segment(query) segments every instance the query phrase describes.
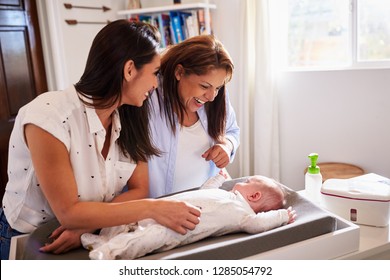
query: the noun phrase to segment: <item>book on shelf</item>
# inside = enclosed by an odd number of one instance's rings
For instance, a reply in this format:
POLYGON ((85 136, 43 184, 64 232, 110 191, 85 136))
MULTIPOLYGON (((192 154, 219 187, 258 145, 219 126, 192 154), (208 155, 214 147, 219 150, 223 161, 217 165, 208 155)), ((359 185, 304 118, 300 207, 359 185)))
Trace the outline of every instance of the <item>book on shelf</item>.
POLYGON ((139 16, 137 15, 132 15, 128 20, 131 22, 135 22, 139 21, 139 16))
POLYGON ((165 48, 167 46, 167 42, 164 33, 165 33, 163 23, 162 14, 156 14, 158 15, 154 15, 155 20, 155 24, 158 29, 160 34, 161 40, 160 46, 163 48, 165 48))
POLYGON ((183 35, 183 40, 184 40, 190 37, 189 34, 189 32, 187 22, 186 22, 188 17, 191 16, 191 13, 183 12, 178 12, 180 19, 181 30, 183 35))
POLYGON ((200 35, 199 28, 199 24, 197 11, 196 10, 192 10, 194 11, 191 11, 192 16, 188 17, 186 21, 187 21, 187 25, 189 32, 189 36, 191 37, 195 36, 200 35))
POLYGON ((140 21, 149 23, 157 27, 161 36, 161 47, 164 48, 170 45, 178 43, 188 38, 202 34, 206 34, 207 31, 205 19, 205 12, 202 8, 198 10, 182 11, 177 11, 157 12, 152 14, 138 15, 134 15, 128 20, 133 21, 140 21))
POLYGON ((146 15, 139 15, 138 18, 139 21, 151 24, 153 24, 152 21, 152 16, 146 15))
POLYGON ((160 46, 164 48, 166 45, 165 39, 163 35, 163 27, 161 22, 157 14, 153 14, 152 16, 151 14, 151 19, 150 24, 151 24, 157 28, 160 34, 161 39, 160 40, 160 46))
POLYGON ((179 12, 175 11, 171 11, 169 12, 171 19, 171 24, 173 32, 173 34, 175 38, 175 42, 178 43, 182 42, 185 39, 182 27, 182 20, 179 12))
MULTIPOLYGON (((205 11, 201 9, 197 11, 198 19, 199 29, 199 33, 202 34, 207 34, 206 22, 205 17, 205 11)), ((212 33, 211 26, 212 26, 211 21, 212 23, 211 13, 209 14, 210 28, 210 33, 212 33)))
POLYGON ((159 28, 161 37, 161 47, 164 48, 168 46, 169 45, 173 44, 171 29, 171 23, 170 25, 171 20, 169 15, 165 13, 158 13, 157 16, 159 24, 159 28))

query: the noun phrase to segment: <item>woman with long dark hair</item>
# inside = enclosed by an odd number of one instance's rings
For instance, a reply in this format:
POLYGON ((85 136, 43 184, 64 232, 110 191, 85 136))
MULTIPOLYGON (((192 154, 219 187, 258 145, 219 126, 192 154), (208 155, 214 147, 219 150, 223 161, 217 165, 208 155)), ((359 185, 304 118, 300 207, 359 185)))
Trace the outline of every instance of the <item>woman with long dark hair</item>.
POLYGON ((150 218, 184 235, 188 229, 193 229, 198 222, 200 213, 198 209, 186 203, 162 200, 142 199, 148 196, 148 175, 147 160, 152 156, 157 156, 160 152, 150 140, 147 98, 157 85, 157 74, 160 68, 159 39, 156 29, 147 24, 119 20, 106 25, 97 35, 92 44, 84 72, 79 82, 65 90, 49 92, 40 95, 20 110, 16 118, 9 146, 8 182, 3 200, 3 208, 1 212, 1 259, 8 259, 11 237, 24 233, 30 233, 43 224, 55 218, 60 222, 61 226, 50 235, 53 242, 44 246, 40 250, 45 252, 62 253, 81 246, 80 235, 85 232, 91 232, 96 229, 135 222, 141 219, 150 218), (121 192, 126 184, 129 191, 121 192))

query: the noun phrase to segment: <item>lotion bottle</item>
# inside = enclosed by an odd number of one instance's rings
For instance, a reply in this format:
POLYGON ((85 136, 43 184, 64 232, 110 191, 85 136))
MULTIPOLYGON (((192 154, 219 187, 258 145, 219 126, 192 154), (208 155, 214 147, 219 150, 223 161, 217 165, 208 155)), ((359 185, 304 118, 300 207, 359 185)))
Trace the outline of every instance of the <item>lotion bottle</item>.
POLYGON ((315 203, 320 203, 321 199, 320 192, 321 192, 322 182, 322 176, 320 172, 320 168, 321 167, 317 166, 318 154, 316 153, 312 153, 308 156, 311 162, 312 163, 308 166, 307 171, 305 175, 305 191, 308 198, 315 203))

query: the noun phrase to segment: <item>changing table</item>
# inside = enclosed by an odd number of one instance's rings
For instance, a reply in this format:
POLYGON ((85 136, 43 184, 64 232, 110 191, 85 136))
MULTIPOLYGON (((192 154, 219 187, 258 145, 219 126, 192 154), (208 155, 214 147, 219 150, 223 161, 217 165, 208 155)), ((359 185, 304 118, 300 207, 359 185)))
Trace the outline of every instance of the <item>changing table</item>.
MULTIPOLYGON (((295 222, 263 233, 255 234, 239 233, 210 238, 165 252, 148 255, 140 259, 204 259, 208 260, 229 259, 334 259, 354 252, 359 249, 359 226, 342 219, 327 211, 315 205, 305 198, 298 192, 290 190, 287 196, 287 206, 291 206, 298 212, 298 217, 295 222)), ((65 260, 88 259, 88 250, 80 249, 64 254, 58 255, 41 253, 38 249, 46 242, 46 238, 53 229, 59 224, 54 220, 38 228, 30 235, 12 239, 10 258, 21 259, 36 259, 65 260), (21 248, 17 244, 18 238, 20 244, 24 243, 21 248)), ((231 189, 236 182, 246 180, 247 177, 226 181, 222 187, 227 190, 231 189)))

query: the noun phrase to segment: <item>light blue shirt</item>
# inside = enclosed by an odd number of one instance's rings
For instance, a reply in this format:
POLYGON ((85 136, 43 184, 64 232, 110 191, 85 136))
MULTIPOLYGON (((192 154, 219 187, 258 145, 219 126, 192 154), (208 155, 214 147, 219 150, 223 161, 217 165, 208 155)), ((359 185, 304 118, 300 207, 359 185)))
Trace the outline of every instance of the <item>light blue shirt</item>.
MULTIPOLYGON (((170 126, 167 121, 165 113, 160 111, 158 99, 162 97, 162 89, 159 88, 160 97, 155 91, 150 97, 150 101, 152 104, 150 119, 151 137, 155 145, 162 153, 161 157, 154 156, 148 161, 149 175, 149 185, 150 197, 154 198, 172 193, 176 167, 175 169, 177 153, 178 137, 180 125, 176 118, 176 134, 173 133, 170 126)), ((225 137, 233 144, 233 149, 230 158, 230 162, 233 161, 236 151, 240 143, 239 138, 240 130, 237 124, 235 113, 226 91, 227 120, 226 125, 226 133, 225 137)), ((208 136, 208 124, 206 112, 203 105, 197 112, 203 128, 208 136)), ((221 170, 215 165, 213 161, 209 161, 210 166, 209 177, 213 177, 221 170)), ((209 136, 210 146, 214 145, 215 141, 209 136)), ((196 170, 194 170, 194 176, 196 176, 196 170)), ((195 186, 188 186, 189 189, 195 186)))

